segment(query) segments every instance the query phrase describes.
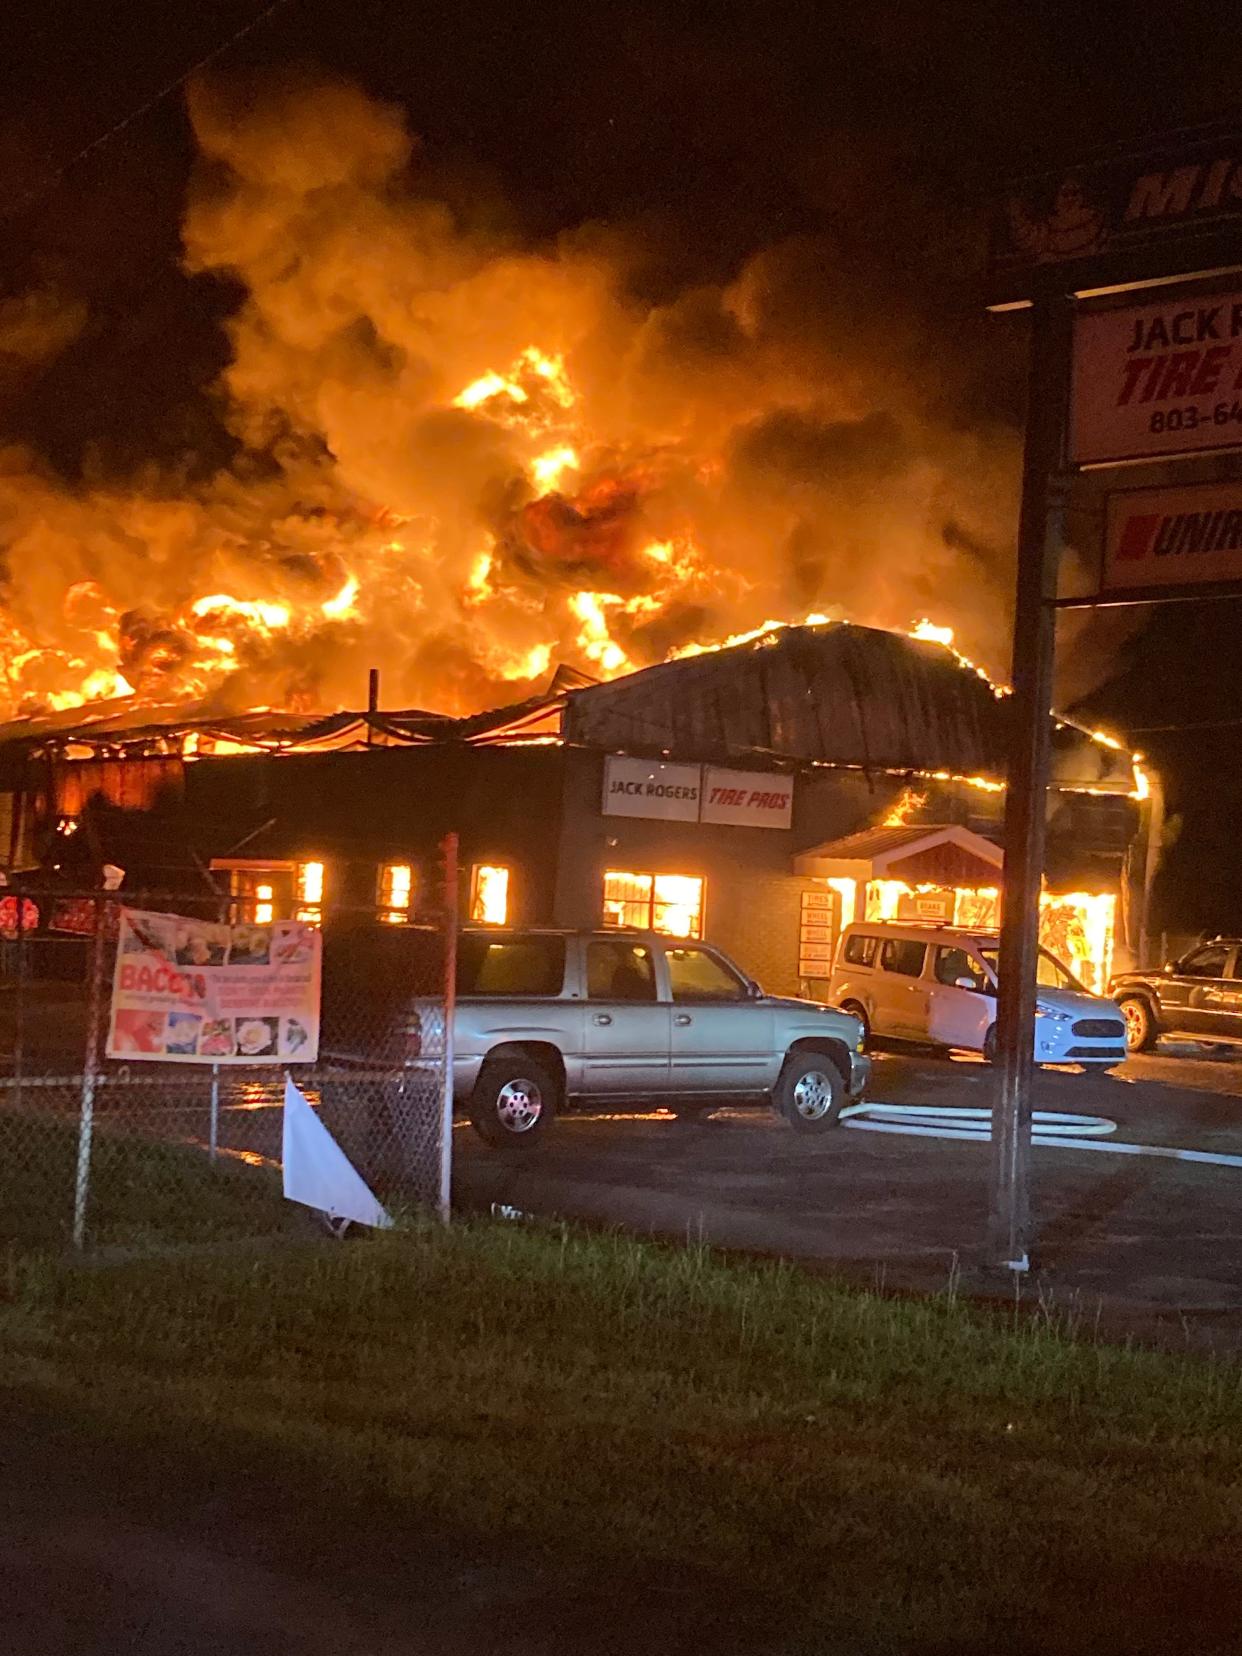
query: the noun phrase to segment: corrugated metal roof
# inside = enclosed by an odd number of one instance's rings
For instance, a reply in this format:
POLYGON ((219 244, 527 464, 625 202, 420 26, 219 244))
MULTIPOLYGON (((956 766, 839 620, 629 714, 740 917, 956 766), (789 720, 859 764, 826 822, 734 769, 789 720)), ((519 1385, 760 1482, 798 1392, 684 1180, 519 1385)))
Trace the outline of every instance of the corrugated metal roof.
MULTIPOLYGON (((417 709, 306 714, 272 709, 222 717, 202 704, 157 707, 118 700, 0 725, 0 761, 40 747, 61 752, 78 744, 101 753, 178 753, 192 734, 201 753, 238 744, 272 752, 336 751, 443 741, 495 744, 565 741, 601 749, 700 760, 814 762, 880 772, 939 773, 1004 781, 1009 740, 1009 701, 941 645, 878 629, 833 623, 775 630, 746 644, 668 662, 609 682, 581 684, 581 675, 558 674, 548 693, 461 719, 417 709)), ((1133 785, 1129 755, 1097 743, 1075 726, 1057 722, 1052 740, 1055 785, 1127 794, 1133 785)))

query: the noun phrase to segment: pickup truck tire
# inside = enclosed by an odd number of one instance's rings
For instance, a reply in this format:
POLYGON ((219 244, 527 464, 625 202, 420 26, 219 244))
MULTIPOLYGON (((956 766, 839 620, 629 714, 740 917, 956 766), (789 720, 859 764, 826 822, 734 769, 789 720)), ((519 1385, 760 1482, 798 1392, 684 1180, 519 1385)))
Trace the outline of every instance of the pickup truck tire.
POLYGON ((1126 1028, 1126 1047, 1129 1052, 1144 1052, 1152 1050, 1157 1044, 1158 1030, 1149 1005, 1142 997, 1130 996, 1119 1000, 1119 1005, 1126 1028))
POLYGON ((540 1060, 515 1054, 485 1061, 471 1096, 469 1111, 471 1122, 479 1136, 492 1147, 534 1148, 545 1137, 553 1124, 559 1092, 557 1081, 540 1060))
POLYGON ((812 1051, 793 1053, 786 1061, 776 1085, 774 1099, 777 1110, 795 1131, 806 1133, 820 1132, 838 1125, 846 1094, 845 1083, 833 1059, 822 1052, 812 1051))

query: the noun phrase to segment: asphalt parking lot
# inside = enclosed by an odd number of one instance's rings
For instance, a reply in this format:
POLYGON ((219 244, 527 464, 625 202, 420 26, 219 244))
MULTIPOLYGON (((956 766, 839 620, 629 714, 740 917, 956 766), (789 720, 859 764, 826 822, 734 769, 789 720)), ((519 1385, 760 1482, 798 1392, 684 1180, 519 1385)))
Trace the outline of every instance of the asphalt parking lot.
MULTIPOLYGON (((655 1108, 571 1111, 538 1151, 488 1151, 462 1123, 456 1135, 455 1195, 462 1208, 577 1219, 807 1261, 859 1281, 899 1291, 948 1288, 989 1295, 1014 1293, 983 1269, 989 1152, 987 1144, 836 1128, 820 1136, 796 1135, 768 1110, 725 1108, 691 1124, 655 1108)), ((1055 1304, 1080 1323, 1177 1346, 1242 1350, 1242 1169, 1114 1151, 1109 1142, 1242 1156, 1242 1050, 1186 1047, 1131 1059, 1113 1076, 1041 1071, 1036 1109, 1097 1115, 1116 1123, 1116 1132, 1096 1141, 1035 1148, 1033 1270, 1020 1287, 1027 1302, 1055 1304)), ((877 1102, 978 1109, 990 1106, 993 1073, 981 1062, 891 1051, 877 1055, 869 1098, 877 1102)))

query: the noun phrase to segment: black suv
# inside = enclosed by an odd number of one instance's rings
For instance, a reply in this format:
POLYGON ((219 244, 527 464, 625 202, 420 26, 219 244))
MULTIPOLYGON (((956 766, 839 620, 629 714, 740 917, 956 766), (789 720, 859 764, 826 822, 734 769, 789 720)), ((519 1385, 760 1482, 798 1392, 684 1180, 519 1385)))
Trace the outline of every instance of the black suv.
POLYGON ((1127 1046, 1130 1051, 1149 1051, 1163 1035, 1179 1035, 1201 1042, 1242 1041, 1242 939, 1219 938, 1203 944, 1160 969, 1121 974, 1112 979, 1108 991, 1119 1004, 1126 1022, 1127 1046))

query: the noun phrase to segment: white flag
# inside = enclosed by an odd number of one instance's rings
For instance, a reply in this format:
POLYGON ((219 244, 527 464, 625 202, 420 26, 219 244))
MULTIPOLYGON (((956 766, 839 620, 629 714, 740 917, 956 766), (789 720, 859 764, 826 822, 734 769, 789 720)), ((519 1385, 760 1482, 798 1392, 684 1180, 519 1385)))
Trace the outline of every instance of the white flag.
POLYGON ((283 1189, 286 1198, 325 1213, 334 1218, 343 1218, 378 1229, 392 1225, 389 1217, 292 1079, 287 1076, 284 1099, 283 1138, 283 1189))

